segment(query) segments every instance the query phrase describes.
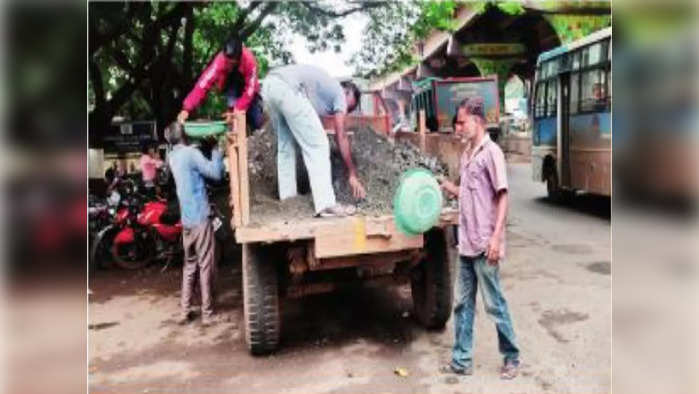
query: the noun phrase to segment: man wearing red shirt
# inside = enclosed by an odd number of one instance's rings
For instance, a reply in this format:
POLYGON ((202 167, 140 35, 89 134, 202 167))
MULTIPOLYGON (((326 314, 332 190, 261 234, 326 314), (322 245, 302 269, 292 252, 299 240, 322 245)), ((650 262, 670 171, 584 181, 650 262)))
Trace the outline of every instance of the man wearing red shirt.
POLYGON ((195 108, 199 106, 215 82, 219 90, 227 96, 227 104, 229 111, 238 112, 245 112, 247 116, 247 122, 253 130, 260 128, 263 122, 262 103, 259 93, 260 87, 257 71, 257 62, 252 52, 237 38, 230 38, 225 44, 222 50, 214 58, 200 76, 196 84, 183 102, 182 109, 177 118, 180 123, 184 122, 195 108))

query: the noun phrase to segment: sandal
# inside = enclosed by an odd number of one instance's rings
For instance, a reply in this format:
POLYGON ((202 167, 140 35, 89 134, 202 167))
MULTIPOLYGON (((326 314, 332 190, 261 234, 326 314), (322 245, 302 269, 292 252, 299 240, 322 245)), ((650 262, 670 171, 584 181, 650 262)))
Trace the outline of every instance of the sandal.
POLYGON ((501 379, 506 380, 510 380, 515 378, 518 374, 518 363, 507 361, 501 370, 501 379))
POLYGON ((356 207, 348 205, 338 204, 327 208, 319 212, 314 216, 324 218, 333 217, 340 217, 353 216, 356 212, 356 207))
POLYGON ((472 367, 459 368, 455 366, 451 363, 449 363, 440 367, 439 371, 442 373, 447 374, 468 375, 472 375, 473 371, 472 367))

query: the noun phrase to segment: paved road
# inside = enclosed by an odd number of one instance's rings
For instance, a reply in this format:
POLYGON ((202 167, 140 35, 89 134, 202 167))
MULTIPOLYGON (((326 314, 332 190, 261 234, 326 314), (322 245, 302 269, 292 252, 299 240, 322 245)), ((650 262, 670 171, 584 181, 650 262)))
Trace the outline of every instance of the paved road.
POLYGON ((522 352, 522 375, 510 383, 499 380, 500 362, 494 325, 486 318, 479 300, 475 326, 475 374, 470 377, 454 377, 438 374, 437 369, 449 356, 453 338, 452 321, 444 332, 425 332, 408 314, 411 305, 409 288, 381 289, 352 289, 334 294, 284 302, 282 349, 272 357, 258 358, 249 356, 242 341, 242 321, 239 262, 223 265, 220 281, 220 311, 230 320, 205 330, 198 322, 182 328, 172 323, 177 311, 179 272, 173 269, 161 275, 155 267, 135 273, 114 270, 102 271, 92 277, 89 324, 89 384, 92 392, 112 391, 125 392, 193 391, 212 392, 539 392, 610 392, 611 301, 609 200, 584 196, 567 206, 552 205, 544 199, 545 186, 531 182, 528 164, 510 164, 509 171, 511 190, 511 206, 508 229, 508 256, 500 272, 522 352), (398 377, 393 371, 398 367, 407 369, 408 377, 398 377))

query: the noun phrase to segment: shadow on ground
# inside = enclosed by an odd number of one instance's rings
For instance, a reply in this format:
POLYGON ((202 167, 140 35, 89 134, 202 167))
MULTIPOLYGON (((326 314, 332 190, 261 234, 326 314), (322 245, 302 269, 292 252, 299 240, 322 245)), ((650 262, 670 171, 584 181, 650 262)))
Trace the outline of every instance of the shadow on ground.
POLYGON ((540 197, 535 199, 536 203, 546 206, 554 207, 584 214, 604 219, 611 219, 611 201, 610 197, 594 195, 592 194, 579 194, 566 201, 558 202, 552 201, 545 197, 540 197))

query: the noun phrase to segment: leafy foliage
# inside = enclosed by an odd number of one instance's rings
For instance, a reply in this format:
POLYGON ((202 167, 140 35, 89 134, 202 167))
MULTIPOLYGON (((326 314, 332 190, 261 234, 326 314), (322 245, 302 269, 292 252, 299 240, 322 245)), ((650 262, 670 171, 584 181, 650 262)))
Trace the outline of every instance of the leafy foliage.
POLYGON ((358 74, 368 77, 379 75, 399 70, 411 65, 417 64, 418 60, 414 53, 414 45, 419 41, 427 37, 433 30, 446 31, 450 32, 455 30, 454 14, 458 4, 456 1, 430 1, 408 0, 399 2, 391 2, 385 7, 369 11, 370 20, 364 32, 364 44, 359 53, 354 56, 351 61, 358 74))
MULTIPOLYGON (((89 81, 88 92, 91 140, 96 143, 115 115, 122 115, 132 119, 156 119, 160 129, 173 119, 186 95, 201 71, 216 53, 228 37, 236 33, 257 56, 260 74, 264 75, 270 67, 293 62, 293 56, 286 50, 293 32, 306 36, 311 51, 332 49, 339 52, 345 37, 341 17, 355 13, 384 8, 389 2, 340 2, 336 1, 288 2, 251 1, 247 2, 168 3, 164 2, 89 2, 89 81)), ((200 117, 217 117, 225 108, 223 96, 212 93, 196 113, 200 117)))

